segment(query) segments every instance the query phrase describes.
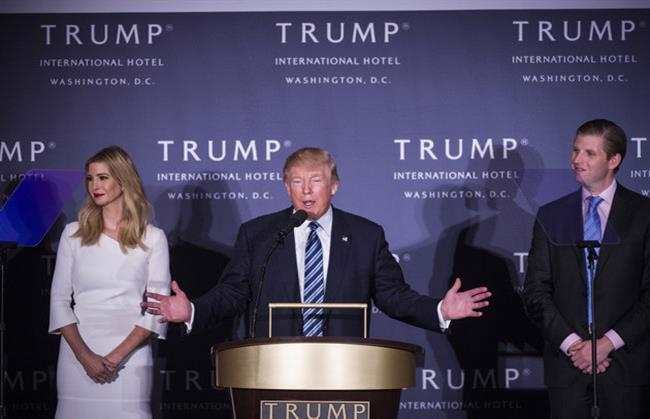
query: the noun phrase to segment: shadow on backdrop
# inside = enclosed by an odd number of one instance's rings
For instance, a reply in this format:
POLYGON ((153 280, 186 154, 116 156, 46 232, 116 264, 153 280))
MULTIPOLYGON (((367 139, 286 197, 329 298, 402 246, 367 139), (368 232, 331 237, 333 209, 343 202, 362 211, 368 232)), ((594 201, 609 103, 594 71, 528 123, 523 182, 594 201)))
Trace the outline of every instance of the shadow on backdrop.
MULTIPOLYGON (((232 418, 230 399, 227 392, 213 388, 213 368, 210 352, 212 345, 235 338, 238 319, 232 319, 221 323, 215 328, 202 333, 186 335, 184 325, 170 324, 166 340, 159 342, 159 355, 160 371, 158 396, 162 395, 158 416, 166 419, 195 418, 232 418)), ((216 201, 201 199, 192 199, 174 203, 179 209, 168 236, 172 279, 176 280, 191 300, 199 297, 216 285, 229 260, 232 248, 212 239, 211 232, 218 231, 218 237, 234 237, 241 221, 233 201, 216 201)), ((205 183, 184 186, 183 193, 204 194, 208 192, 223 191, 227 184, 205 183)), ((156 200, 156 207, 162 208, 169 205, 166 191, 156 200)))
MULTIPOLYGON (((547 394, 543 386, 540 356, 543 343, 541 335, 526 316, 520 294, 525 272, 522 256, 528 251, 537 204, 533 200, 539 184, 539 170, 533 170, 531 177, 526 170, 541 168, 541 157, 531 149, 521 149, 510 153, 508 160, 495 159, 489 161, 488 167, 481 167, 482 162, 471 161, 468 170, 476 172, 479 180, 464 183, 463 188, 469 191, 482 191, 483 196, 465 199, 466 208, 477 211, 478 215, 447 229, 442 233, 443 241, 440 245, 446 252, 453 249, 451 273, 447 280, 450 286, 455 277, 462 277, 464 289, 485 285, 494 293, 481 318, 455 321, 448 337, 465 376, 463 396, 468 418, 548 418, 547 394)), ((441 253, 436 251, 436 266, 441 253)), ((496 155, 502 151, 497 147, 496 155)))
MULTIPOLYGON (((543 170, 541 157, 529 147, 510 152, 507 160, 472 160, 464 171, 476 173, 477 179, 446 185, 436 184, 433 190, 454 197, 426 200, 423 205, 422 228, 429 233, 430 239, 419 245, 401 251, 409 255, 409 261, 403 265, 407 278, 429 278, 429 295, 442 296, 457 277, 462 277, 462 290, 485 285, 492 291, 491 303, 482 317, 452 322, 451 333, 445 337, 435 333, 427 333, 428 351, 433 360, 436 376, 434 381, 439 388, 439 400, 462 400, 464 404, 463 414, 468 418, 548 418, 547 394, 542 382, 541 350, 543 343, 540 333, 526 317, 519 292, 523 284, 525 255, 528 251, 537 204, 535 199, 543 170), (506 368, 511 369, 511 376, 506 377, 506 368)), ((446 417, 458 417, 459 411, 442 411, 446 417)), ((497 146, 494 155, 503 152, 497 146)))

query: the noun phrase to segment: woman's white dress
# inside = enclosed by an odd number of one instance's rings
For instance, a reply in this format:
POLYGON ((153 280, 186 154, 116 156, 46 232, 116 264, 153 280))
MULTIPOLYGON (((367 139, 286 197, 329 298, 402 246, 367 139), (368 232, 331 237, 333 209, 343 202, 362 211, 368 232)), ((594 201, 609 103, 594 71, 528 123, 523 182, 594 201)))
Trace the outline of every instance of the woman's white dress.
MULTIPOLYGON (((66 225, 59 244, 51 292, 49 333, 57 333, 61 327, 76 323, 81 336, 90 349, 101 356, 108 355, 137 325, 153 332, 164 339, 167 325, 159 323, 155 316, 142 312, 140 304, 146 291, 154 292, 168 295, 170 279, 167 241, 163 230, 148 225, 143 242, 148 249, 135 248, 123 253, 118 242, 103 233, 97 244, 90 246, 81 246, 80 239, 70 237, 78 230, 78 222, 66 225)), ((125 362, 116 379, 109 383, 97 384, 88 376, 63 337, 60 344, 57 374, 58 402, 56 415, 58 419, 109 418, 151 418, 150 402, 153 376, 151 345, 147 344, 135 350, 125 362)))

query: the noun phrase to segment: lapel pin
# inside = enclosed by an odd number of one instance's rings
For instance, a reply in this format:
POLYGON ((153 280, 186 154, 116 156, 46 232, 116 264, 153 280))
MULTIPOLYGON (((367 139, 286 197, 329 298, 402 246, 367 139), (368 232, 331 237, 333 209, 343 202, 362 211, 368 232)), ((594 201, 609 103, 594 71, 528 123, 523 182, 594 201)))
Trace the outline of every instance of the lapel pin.
POLYGON ((342 236, 342 238, 341 238, 343 242, 348 242, 348 236, 342 236))

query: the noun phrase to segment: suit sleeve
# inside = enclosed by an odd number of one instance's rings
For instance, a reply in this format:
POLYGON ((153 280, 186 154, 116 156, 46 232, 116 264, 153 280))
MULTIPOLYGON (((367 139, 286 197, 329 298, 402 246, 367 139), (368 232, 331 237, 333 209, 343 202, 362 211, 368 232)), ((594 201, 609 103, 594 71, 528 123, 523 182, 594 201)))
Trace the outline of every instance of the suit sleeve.
MULTIPOLYGON (((613 327, 625 343, 625 348, 629 350, 642 340, 647 339, 648 333, 650 333, 650 222, 646 224, 643 242, 642 266, 641 271, 640 291, 636 302, 631 308, 613 327)), ((644 205, 646 214, 650 213, 650 205, 644 205)))
POLYGON ((440 323, 437 313, 436 306, 439 300, 417 293, 405 281, 401 268, 390 252, 385 237, 382 227, 375 242, 374 253, 375 260, 374 269, 374 279, 371 292, 375 305, 388 316, 415 326, 435 331, 440 331, 440 323))
POLYGON ((223 319, 235 317, 246 311, 250 298, 250 286, 252 271, 251 257, 252 252, 246 230, 243 224, 238 231, 233 257, 224 271, 219 282, 208 292, 193 302, 195 309, 192 327, 192 332, 212 327, 223 319))
POLYGON ((540 224, 538 216, 534 226, 532 242, 528 260, 528 265, 523 295, 526 310, 531 321, 541 328, 544 339, 558 349, 565 338, 574 332, 557 308, 553 299, 554 290, 550 250, 551 245, 546 233, 540 224))

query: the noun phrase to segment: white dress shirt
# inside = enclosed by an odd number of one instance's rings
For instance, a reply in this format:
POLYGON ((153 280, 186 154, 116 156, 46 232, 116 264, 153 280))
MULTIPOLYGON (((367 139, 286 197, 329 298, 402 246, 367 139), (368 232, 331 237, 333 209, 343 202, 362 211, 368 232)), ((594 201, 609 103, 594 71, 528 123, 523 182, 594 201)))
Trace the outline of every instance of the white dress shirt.
MULTIPOLYGON (((293 232, 295 241, 295 246, 296 262, 298 274, 301 301, 304 302, 304 294, 305 254, 308 237, 311 231, 310 224, 313 220, 307 219, 299 226, 295 228, 293 232)), ((316 231, 322 247, 324 285, 326 286, 331 242, 332 216, 332 207, 330 206, 324 215, 315 221, 320 225, 316 231)))

